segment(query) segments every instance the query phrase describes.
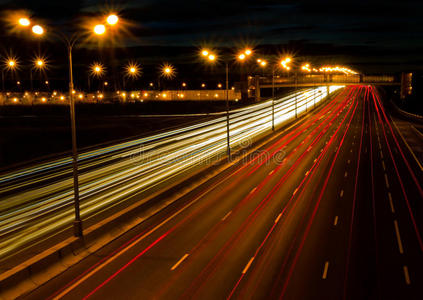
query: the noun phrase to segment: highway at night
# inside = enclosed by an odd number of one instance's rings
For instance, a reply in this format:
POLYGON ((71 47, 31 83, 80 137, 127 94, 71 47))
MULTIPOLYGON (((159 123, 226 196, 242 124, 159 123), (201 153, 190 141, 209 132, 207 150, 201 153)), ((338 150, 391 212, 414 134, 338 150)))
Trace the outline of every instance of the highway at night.
MULTIPOLYGON (((310 109, 316 97, 326 97, 326 87, 303 90, 297 96, 304 112, 302 117, 292 121, 296 96, 292 94, 276 102, 275 121, 279 128, 275 133, 264 138, 271 130, 271 100, 231 112, 231 147, 241 149, 247 141, 261 141, 259 149, 207 181, 121 236, 22 298, 29 299, 323 299, 421 299, 423 276, 423 212, 421 202, 423 196, 421 171, 394 126, 376 87, 365 85, 352 85, 343 88, 333 87, 331 97, 310 112, 305 113, 305 102, 310 109)), ((148 140, 142 140, 81 154, 81 184, 82 214, 84 218, 110 204, 109 199, 117 202, 129 193, 164 184, 195 170, 200 162, 226 152, 225 117, 218 117, 211 121, 148 140), (154 155, 145 157, 134 167, 133 160, 140 151, 140 144, 150 147, 154 155)), ((20 190, 28 190, 28 202, 24 192, 14 197, 9 185, 3 184, 1 192, 16 200, 10 202, 10 220, 2 218, 1 232, 15 237, 15 243, 2 242, 3 255, 33 240, 67 226, 72 222, 71 182, 61 178, 63 172, 68 172, 69 160, 53 162, 51 170, 46 164, 21 174, 17 172, 1 179, 15 181, 20 190), (19 228, 21 222, 29 222, 25 230, 19 228), (56 210, 53 218, 48 209, 56 210)))
MULTIPOLYGON (((81 212, 85 221, 103 210, 109 209, 141 193, 152 193, 193 172, 197 169, 214 161, 226 153, 226 117, 218 116, 213 120, 149 137, 90 151, 80 155, 80 175, 81 212)), ((0 177, 0 194, 5 201, 1 204, 0 230, 1 240, 0 255, 4 257, 25 247, 64 230, 73 224, 73 183, 71 177, 71 158, 64 158, 5 174, 0 177)), ((243 147, 272 131, 272 101, 268 101, 231 112, 231 147, 243 147)), ((275 125, 280 126, 312 108, 326 96, 327 91, 325 87, 298 92, 275 101, 275 125)), ((331 87, 330 92, 335 91, 339 87, 331 87)))

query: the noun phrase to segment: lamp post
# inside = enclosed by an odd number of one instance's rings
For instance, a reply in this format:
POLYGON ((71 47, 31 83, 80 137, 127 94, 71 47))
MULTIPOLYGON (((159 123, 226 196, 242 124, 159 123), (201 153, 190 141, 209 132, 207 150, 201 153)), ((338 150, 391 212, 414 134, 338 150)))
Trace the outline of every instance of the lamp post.
MULTIPOLYGON (((42 83, 42 72, 46 67, 46 63, 45 59, 40 57, 36 57, 34 60, 33 70, 34 69, 36 69, 39 73, 40 87, 41 89, 42 83)), ((32 69, 30 71, 30 79, 31 91, 33 87, 33 82, 32 69)))
POLYGON ((18 61, 17 59, 13 57, 8 57, 10 58, 6 58, 4 62, 4 68, 2 68, 2 85, 3 93, 5 90, 5 80, 4 71, 8 71, 13 72, 17 69, 18 69, 18 61))
MULTIPOLYGON (((228 160, 232 159, 231 158, 230 135, 230 118, 229 95, 229 65, 231 58, 227 57, 223 59, 225 66, 225 95, 226 117, 226 121, 227 143, 227 152, 228 160)), ((218 58, 216 54, 206 49, 201 50, 201 55, 204 59, 210 63, 215 63, 218 58)), ((252 54, 252 49, 245 49, 244 52, 239 54, 237 58, 240 62, 244 61, 246 58, 252 54)))
POLYGON ((163 90, 164 88, 164 87, 160 85, 161 80, 160 80, 162 77, 166 79, 171 79, 175 77, 176 75, 176 70, 174 66, 170 64, 166 63, 163 63, 160 67, 160 72, 158 78, 158 88, 163 90))
POLYGON ((123 78, 123 89, 125 90, 126 83, 125 78, 126 80, 126 77, 130 78, 133 80, 137 79, 141 74, 141 69, 139 64, 135 62, 129 62, 125 67, 125 72, 123 78))
POLYGON ((88 79, 88 91, 90 91, 91 83, 91 82, 90 78, 92 77, 101 78, 105 73, 105 68, 102 63, 94 62, 94 63, 90 65, 88 79))
MULTIPOLYGON (((71 124, 72 146, 72 161, 73 175, 74 197, 74 209, 75 213, 74 228, 74 235, 77 237, 83 237, 82 223, 80 215, 80 202, 79 193, 78 170, 78 157, 76 133, 75 110, 75 106, 73 94, 74 94, 73 67, 72 52, 74 47, 79 39, 79 37, 76 33, 69 35, 62 33, 64 32, 57 31, 58 35, 64 43, 67 49, 69 69, 69 100, 71 124)), ((104 24, 98 24, 93 27, 93 33, 98 36, 102 35, 106 32, 106 28, 104 24)), ((36 36, 41 36, 45 34, 44 28, 40 25, 34 25, 32 28, 32 33, 36 36)), ((115 15, 109 15, 106 20, 107 25, 114 26, 118 21, 118 17, 115 15)), ((30 20, 26 18, 21 18, 18 22, 20 26, 26 27, 30 24, 30 20)))

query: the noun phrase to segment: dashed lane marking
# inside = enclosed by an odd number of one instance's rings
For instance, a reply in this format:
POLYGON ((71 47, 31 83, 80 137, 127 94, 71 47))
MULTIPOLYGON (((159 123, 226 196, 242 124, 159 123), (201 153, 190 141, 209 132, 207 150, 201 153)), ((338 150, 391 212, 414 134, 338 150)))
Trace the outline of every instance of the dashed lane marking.
POLYGON ((326 261, 324 267, 323 273, 322 275, 322 279, 326 279, 327 278, 328 266, 329 268, 329 263, 330 262, 326 261))
POLYGON ((404 252, 403 246, 400 235, 399 228, 397 220, 394 220, 394 224, 396 236, 399 250, 399 251, 402 255, 404 252))

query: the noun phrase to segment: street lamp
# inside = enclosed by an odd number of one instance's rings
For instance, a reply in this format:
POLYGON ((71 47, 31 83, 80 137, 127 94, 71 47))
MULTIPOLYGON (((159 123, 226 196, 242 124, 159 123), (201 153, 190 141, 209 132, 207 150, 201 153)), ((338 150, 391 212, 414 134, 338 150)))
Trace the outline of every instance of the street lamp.
POLYGON ((34 34, 40 36, 44 34, 44 30, 42 26, 38 25, 34 25, 32 28, 33 35, 34 34))
POLYGON ((30 86, 32 91, 33 89, 33 73, 32 73, 34 69, 39 73, 40 86, 41 86, 42 76, 42 72, 46 67, 47 69, 47 63, 45 58, 37 56, 37 57, 34 58, 33 62, 33 66, 30 71, 30 86))
POLYGON ((4 59, 3 64, 4 62, 4 66, 2 69, 2 87, 3 93, 5 90, 5 78, 4 71, 11 72, 12 72, 12 79, 14 78, 13 73, 14 72, 19 68, 19 64, 17 58, 15 57, 8 57, 4 59))
MULTIPOLYGON (((78 171, 78 157, 76 135, 75 112, 74 94, 75 94, 73 79, 73 72, 72 51, 81 36, 77 34, 67 34, 63 32, 57 31, 57 35, 59 36, 66 46, 68 54, 69 72, 69 99, 71 123, 72 143, 72 158, 73 174, 74 196, 75 215, 74 228, 74 235, 81 238, 83 234, 82 229, 82 223, 80 213, 78 171)), ((106 26, 103 24, 98 24, 90 28, 95 35, 104 35, 106 31, 106 26)), ((39 25, 34 25, 32 28, 32 33, 36 36, 41 36, 45 34, 45 31, 43 27, 39 25)), ((22 23, 30 25, 30 21, 28 18, 28 22, 24 21, 18 23, 23 27, 22 23)), ((111 25, 113 24, 105 23, 111 25)))
POLYGON ((116 25, 117 24, 119 20, 118 16, 114 14, 110 14, 107 18, 106 20, 107 24, 108 24, 112 26, 116 25))
POLYGON ((175 68, 171 65, 166 63, 162 65, 161 70, 161 75, 162 77, 170 79, 174 77, 175 75, 175 68))
MULTIPOLYGON (((226 101, 225 100, 226 106, 226 111, 227 143, 227 150, 228 160, 232 159, 231 158, 230 136, 230 129, 229 102, 229 98, 228 81, 229 75, 228 77, 229 69, 229 60, 227 59, 223 62, 225 62, 226 83, 225 87, 226 101)), ((209 63, 215 63, 217 60, 217 55, 213 53, 210 53, 210 51, 206 49, 202 49, 201 53, 204 59, 209 63)))
POLYGON ((20 18, 19 17, 18 24, 21 26, 26 27, 30 25, 30 20, 28 18, 24 17, 20 18))
POLYGON ((127 64, 124 69, 125 69, 125 73, 123 77, 123 87, 125 90, 125 78, 127 77, 133 80, 141 76, 141 68, 139 64, 135 62, 131 62, 127 64))
POLYGON ((164 63, 159 67, 158 86, 158 87, 160 91, 160 87, 161 79, 162 77, 169 80, 174 78, 176 75, 176 70, 174 66, 168 63, 164 63))
POLYGON ((102 35, 106 32, 106 28, 105 25, 102 24, 98 24, 94 26, 93 31, 96 35, 102 35))
POLYGON ((91 77, 100 78, 105 74, 105 68, 102 63, 97 62, 95 62, 91 64, 89 68, 88 85, 88 90, 90 90, 91 81, 90 79, 91 77))

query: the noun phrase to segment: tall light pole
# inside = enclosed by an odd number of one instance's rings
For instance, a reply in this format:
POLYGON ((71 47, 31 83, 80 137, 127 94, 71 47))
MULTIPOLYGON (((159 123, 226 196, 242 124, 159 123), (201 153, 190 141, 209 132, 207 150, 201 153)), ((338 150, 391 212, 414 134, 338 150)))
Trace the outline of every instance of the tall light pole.
MULTIPOLYGON (((223 59, 225 66, 225 96, 226 116, 227 148, 227 152, 228 160, 232 159, 231 158, 230 135, 230 118, 229 95, 229 68, 230 58, 227 57, 223 59)), ((203 58, 210 63, 215 63, 218 59, 217 55, 209 50, 204 49, 199 52, 203 58)), ((249 56, 252 54, 252 50, 247 48, 243 52, 238 55, 237 59, 241 62, 245 60, 249 56)))
MULTIPOLYGON (((73 94, 74 94, 73 69, 72 52, 73 48, 79 39, 79 37, 76 33, 69 35, 62 33, 64 32, 56 31, 66 46, 68 54, 69 72, 69 99, 71 123, 72 147, 72 161, 73 175, 74 197, 74 208, 75 212, 74 229, 74 235, 78 237, 83 237, 82 223, 80 215, 80 202, 79 193, 78 170, 78 161, 77 142, 76 133, 75 110, 75 106, 73 94)), ((104 35, 106 31, 106 26, 103 24, 97 24, 92 29, 94 34, 98 36, 104 35)), ((36 36, 43 36, 45 32, 44 28, 40 25, 34 25, 32 28, 32 33, 36 36)), ((109 15, 107 18, 105 23, 113 27, 118 21, 118 17, 115 15, 109 15)), ((18 19, 18 26, 27 27, 31 23, 29 19, 25 18, 18 19)))

